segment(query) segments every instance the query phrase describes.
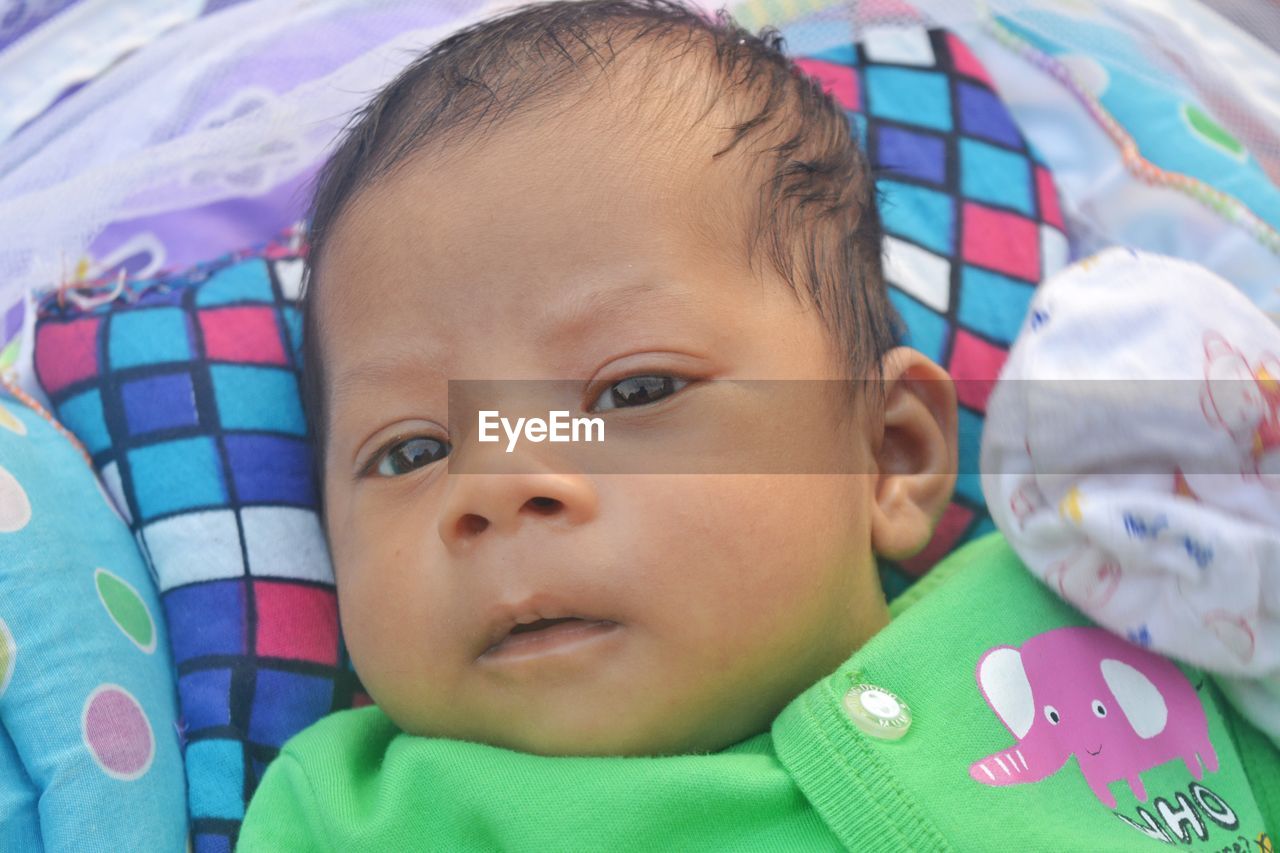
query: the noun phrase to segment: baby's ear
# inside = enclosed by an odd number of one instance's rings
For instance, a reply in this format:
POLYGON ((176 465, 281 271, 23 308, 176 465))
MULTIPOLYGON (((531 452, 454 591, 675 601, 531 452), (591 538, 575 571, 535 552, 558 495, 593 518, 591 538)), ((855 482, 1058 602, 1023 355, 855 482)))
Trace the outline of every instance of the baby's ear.
POLYGON ((882 361, 884 380, 884 404, 880 440, 874 450, 878 475, 872 509, 872 547, 879 556, 896 561, 912 556, 928 543, 935 524, 949 501, 955 484, 957 464, 957 406, 954 386, 947 372, 913 348, 897 347, 885 355, 882 361))

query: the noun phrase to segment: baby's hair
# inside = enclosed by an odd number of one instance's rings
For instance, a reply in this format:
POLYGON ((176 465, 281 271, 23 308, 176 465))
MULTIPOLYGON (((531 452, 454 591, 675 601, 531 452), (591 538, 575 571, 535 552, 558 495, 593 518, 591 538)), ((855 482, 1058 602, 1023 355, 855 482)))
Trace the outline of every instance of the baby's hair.
POLYGON ((558 0, 523 6, 463 29, 438 43, 410 65, 353 118, 342 141, 317 176, 309 215, 311 248, 306 269, 304 299, 304 404, 316 437, 321 471, 327 436, 327 405, 315 298, 324 249, 335 223, 354 197, 427 148, 438 152, 481 137, 514 117, 583 93, 635 45, 674 49, 641 59, 641 87, 653 86, 657 77, 678 78, 691 60, 704 77, 683 78, 686 86, 658 89, 660 108, 680 98, 709 97, 703 118, 725 100, 736 109, 724 145, 711 159, 721 158, 745 142, 759 141, 763 147, 740 154, 760 181, 758 189, 745 185, 753 200, 743 247, 751 268, 761 243, 770 263, 795 293, 807 295, 837 340, 846 361, 842 371, 855 380, 878 377, 881 357, 894 345, 897 319, 883 285, 881 257, 881 229, 870 170, 842 109, 783 53, 783 37, 770 27, 755 35, 737 25, 723 9, 711 18, 677 0, 558 0), (687 81, 710 77, 709 86, 689 86, 687 81))

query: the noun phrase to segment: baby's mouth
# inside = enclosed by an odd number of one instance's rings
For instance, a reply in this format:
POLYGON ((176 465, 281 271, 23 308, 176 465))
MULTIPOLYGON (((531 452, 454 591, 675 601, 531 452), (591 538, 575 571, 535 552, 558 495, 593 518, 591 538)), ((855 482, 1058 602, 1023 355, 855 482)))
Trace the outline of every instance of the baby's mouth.
POLYGON ((497 641, 492 643, 481 653, 480 658, 494 658, 536 653, 610 631, 618 627, 618 623, 612 621, 573 616, 550 618, 541 618, 528 622, 514 624, 497 641))
POLYGON ((548 630, 554 626, 567 623, 587 621, 579 617, 563 617, 551 619, 539 619, 533 622, 525 624, 518 624, 512 628, 508 635, 509 637, 516 634, 524 633, 541 630, 548 630))

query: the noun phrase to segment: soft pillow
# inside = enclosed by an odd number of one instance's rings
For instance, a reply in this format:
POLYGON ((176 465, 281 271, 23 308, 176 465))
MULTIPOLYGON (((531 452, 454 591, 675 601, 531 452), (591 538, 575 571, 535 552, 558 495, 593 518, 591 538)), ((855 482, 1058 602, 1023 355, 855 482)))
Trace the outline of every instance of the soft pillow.
POLYGON ((165 629, 152 579, 127 527, 105 494, 80 450, 38 414, 0 390, 0 851, 54 850, 179 851, 186 847, 187 819, 173 677, 165 629))
POLYGON ((56 407, 57 416, 84 442, 105 482, 127 512, 156 573, 177 671, 192 826, 197 850, 229 850, 258 779, 285 740, 327 713, 363 701, 341 646, 331 571, 318 518, 309 438, 298 391, 299 316, 294 306, 303 260, 298 242, 275 242, 169 277, 132 283, 128 296, 87 312, 51 295, 40 305, 34 362, 38 379, 56 407))
POLYGON ((861 41, 797 60, 845 108, 873 164, 886 236, 884 250, 891 299, 906 325, 902 342, 920 350, 947 369, 955 380, 959 403, 959 474, 956 491, 929 546, 918 557, 881 569, 890 597, 959 545, 993 529, 978 480, 979 442, 986 402, 1037 284, 1066 263, 1068 250, 1057 192, 1049 171, 1015 125, 981 64, 958 38, 945 30, 914 27, 869 28, 861 41))

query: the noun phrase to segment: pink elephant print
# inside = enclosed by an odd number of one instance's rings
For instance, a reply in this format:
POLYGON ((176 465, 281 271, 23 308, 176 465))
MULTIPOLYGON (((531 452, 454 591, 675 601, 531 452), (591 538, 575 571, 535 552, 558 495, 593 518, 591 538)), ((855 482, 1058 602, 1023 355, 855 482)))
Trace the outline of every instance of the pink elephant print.
POLYGON ((1257 477, 1269 486, 1280 487, 1280 358, 1265 352, 1252 363, 1219 334, 1210 331, 1204 338, 1205 362, 1205 384, 1201 394, 1201 407, 1209 423, 1224 428, 1235 440, 1246 460, 1242 471, 1246 476, 1257 477))
POLYGON ((1140 774, 1169 761, 1181 759, 1196 780, 1218 768, 1217 755, 1209 739, 1206 715, 1193 686, 1173 663, 1096 627, 1064 627, 1034 636, 1020 647, 1002 646, 990 649, 979 660, 976 673, 979 688, 995 714, 1016 738, 1015 745, 971 764, 970 777, 985 785, 1000 786, 1038 782, 1060 771, 1074 755, 1084 779, 1098 800, 1110 808, 1117 806, 1108 784, 1124 779, 1139 802, 1148 799, 1140 774))

